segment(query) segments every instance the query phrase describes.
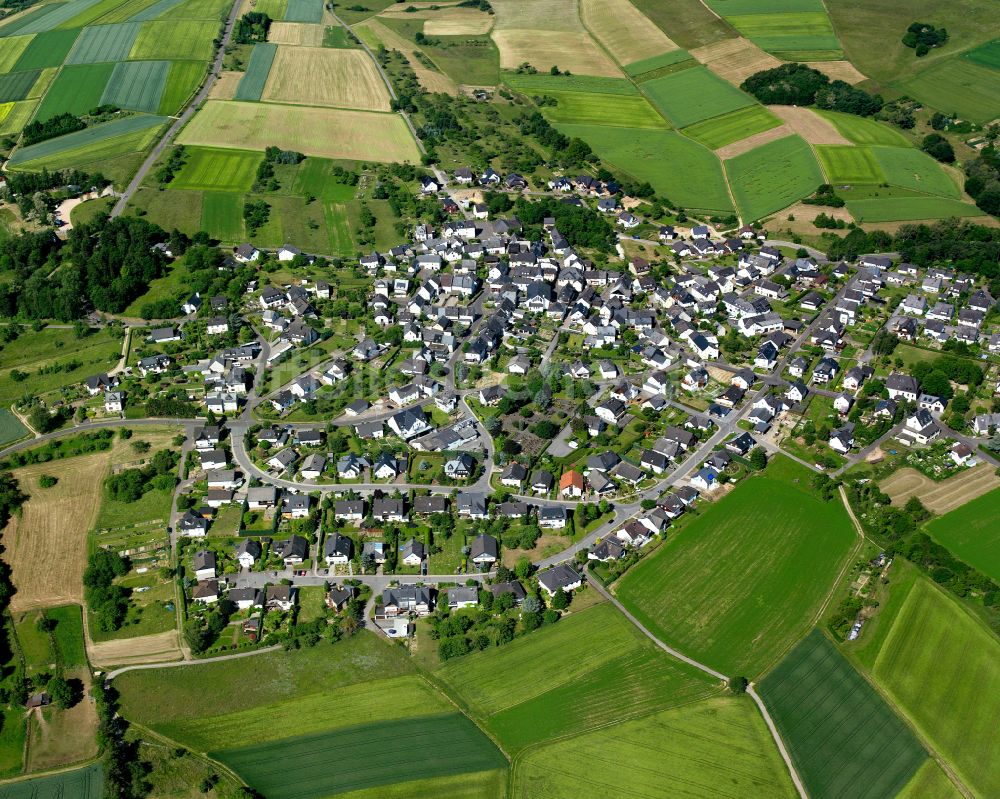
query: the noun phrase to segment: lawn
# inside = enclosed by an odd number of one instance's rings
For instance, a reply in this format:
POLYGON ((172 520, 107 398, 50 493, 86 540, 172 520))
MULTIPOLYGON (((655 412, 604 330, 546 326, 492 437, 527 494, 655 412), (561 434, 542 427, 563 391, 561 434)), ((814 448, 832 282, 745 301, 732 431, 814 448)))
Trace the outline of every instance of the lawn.
POLYGON ((62 797, 73 797, 73 799, 101 799, 104 795, 104 773, 102 764, 98 763, 78 769, 48 776, 34 778, 0 786, 0 799, 62 799, 62 797))
POLYGON ((727 674, 759 675, 784 654, 788 647, 810 627, 856 537, 848 517, 840 502, 823 503, 809 487, 812 472, 780 456, 760 475, 745 479, 725 498, 707 507, 674 538, 628 572, 618 585, 617 595, 630 610, 665 642, 727 674))
POLYGON ((587 142, 600 157, 640 180, 648 180, 659 194, 679 206, 691 209, 702 209, 715 212, 732 212, 732 203, 726 185, 721 163, 711 151, 699 144, 673 131, 559 124, 558 129, 568 136, 577 136, 587 142))
POLYGON ((816 146, 816 152, 827 178, 829 184, 879 183, 884 182, 886 178, 870 147, 843 145, 828 145, 826 146, 816 146))
POLYGON ((958 200, 961 195, 957 185, 931 156, 917 149, 880 146, 873 146, 871 150, 882 169, 888 183, 912 190, 958 200))
POLYGON ((876 120, 845 113, 813 109, 818 114, 832 123, 843 136, 854 144, 863 145, 883 145, 899 147, 907 147, 911 146, 910 142, 900 133, 889 125, 881 123, 876 120))
POLYGON ((101 105, 110 104, 122 108, 150 113, 155 113, 159 110, 171 64, 165 61, 144 61, 140 62, 123 62, 116 64, 101 98, 101 105))
POLYGON ((277 45, 269 43, 254 44, 246 70, 236 90, 235 99, 253 101, 260 100, 265 85, 274 59, 277 52, 277 45))
POLYGON ((156 116, 143 116, 137 115, 109 122, 16 150, 9 160, 8 165, 32 169, 55 168, 64 165, 82 168, 84 164, 110 159, 125 153, 143 151, 152 141, 167 118, 156 116))
POLYGON ((980 65, 998 70, 1000 70, 1000 39, 996 39, 964 53, 963 57, 968 60, 980 65))
POLYGON ((753 105, 716 118, 710 119, 685 128, 682 132, 710 149, 715 150, 728 144, 771 129, 782 124, 780 120, 763 106, 753 105))
POLYGON ((623 96, 639 94, 633 83, 625 79, 595 76, 565 75, 558 76, 505 73, 502 81, 517 91, 529 94, 546 94, 553 91, 568 91, 592 93, 604 93, 623 96))
POLYGON ((104 25, 84 28, 80 35, 76 40, 66 59, 66 63, 71 65, 90 64, 121 61, 127 58, 139 32, 140 27, 139 23, 121 23, 114 25, 104 25))
POLYGON ((207 61, 212 57, 214 48, 213 41, 219 33, 219 21, 173 19, 169 20, 144 22, 128 57, 133 60, 151 60, 155 59, 207 61))
POLYGON ((928 580, 921 578, 915 582, 885 639, 872 671, 875 679, 934 746, 951 764, 965 783, 982 796, 1000 796, 1000 770, 994 767, 984 768, 984 764, 995 764, 1000 745, 1000 728, 996 723, 1000 708, 1000 645, 995 636, 955 600, 928 580))
POLYGON ((799 136, 790 136, 760 146, 726 161, 726 170, 732 190, 744 221, 758 220, 784 208, 815 191, 824 180, 810 146, 799 136))
POLYGON ((701 65, 647 81, 642 84, 642 90, 676 127, 681 128, 755 104, 755 100, 701 65))
POLYGON ((57 67, 61 66, 80 32, 78 28, 77 29, 55 30, 39 34, 31 38, 10 71, 17 71, 57 67))
POLYGON ((614 95, 605 93, 559 92, 546 91, 545 96, 554 99, 558 105, 548 105, 541 108, 542 113, 550 122, 557 123, 561 122, 585 125, 598 125, 627 126, 633 128, 668 128, 667 123, 643 97, 614 95))
POLYGON ((211 753, 212 757, 232 769, 252 787, 270 799, 313 799, 337 793, 406 781, 497 769, 507 765, 503 753, 466 717, 459 713, 369 723, 341 730, 300 736, 280 741, 211 753), (384 756, 400 744, 401 739, 406 741, 407 757, 384 756), (289 763, 295 763, 295 780, 289 780, 289 763))
POLYGON ((816 799, 850 796, 854 799, 877 799, 894 796, 912 777, 927 759, 927 754, 911 731, 866 681, 819 630, 814 630, 761 682, 760 692, 779 730, 810 796, 816 799))
POLYGON ((924 220, 954 217, 977 217, 985 214, 975 206, 958 200, 936 197, 899 197, 897 198, 848 200, 846 207, 859 222, 883 222, 924 220))
POLYGON ((238 194, 222 192, 206 192, 203 196, 201 219, 201 229, 223 242, 241 242, 245 237, 242 214, 243 204, 243 197, 238 194))
POLYGON ((996 581, 1000 582, 1000 526, 996 523, 1000 515, 1000 489, 985 494, 949 512, 930 521, 927 525, 927 532, 961 560, 982 571, 996 581))
POLYGON ((114 64, 104 64, 66 66, 62 68, 40 104, 35 118, 42 121, 63 113, 85 114, 99 105, 104 89, 114 69, 114 64))
POLYGON ((260 152, 197 147, 189 147, 185 149, 183 166, 170 183, 172 189, 191 189, 240 192, 249 190, 255 179, 257 168, 263 159, 260 152))
POLYGON ((900 87, 909 95, 927 105, 948 114, 953 113, 977 123, 984 123, 1000 116, 1000 81, 995 70, 956 56, 941 61, 900 83, 900 87))
POLYGON ((737 797, 744 799, 771 799, 796 795, 782 762, 761 717, 748 698, 719 698, 668 710, 533 749, 515 764, 512 794, 513 799, 531 799, 542 796, 552 799, 602 799, 613 796, 650 797, 737 797))

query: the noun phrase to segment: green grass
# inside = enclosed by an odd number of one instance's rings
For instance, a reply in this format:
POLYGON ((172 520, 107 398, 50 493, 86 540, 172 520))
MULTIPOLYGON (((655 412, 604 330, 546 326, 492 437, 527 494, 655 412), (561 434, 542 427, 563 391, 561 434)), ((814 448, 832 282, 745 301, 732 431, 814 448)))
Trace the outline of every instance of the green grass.
POLYGON ((254 45, 244 76, 241 78, 235 94, 235 99, 256 101, 260 99, 273 61, 277 50, 277 45, 270 43, 254 45))
POLYGON ((7 22, 0 29, 0 38, 11 38, 16 34, 28 35, 49 29, 40 24, 40 20, 56 9, 61 3, 54 3, 37 7, 28 11, 16 20, 7 22))
POLYGON ((921 192, 958 200, 961 195, 956 184, 938 163, 929 155, 917 149, 879 146, 873 146, 872 152, 882 169, 888 183, 921 192))
POLYGON ((671 131, 559 124, 558 129, 568 136, 577 136, 587 142, 600 157, 639 180, 648 180, 660 195, 669 198, 672 203, 686 208, 725 212, 732 212, 732 204, 726 185, 721 163, 711 151, 678 133, 671 131))
POLYGON ((731 27, 713 13, 699 0, 675 0, 667 5, 660 0, 634 0, 634 5, 681 47, 689 50, 735 36, 731 27))
POLYGON ((355 253, 356 249, 348 222, 347 211, 345 205, 334 203, 324 203, 323 209, 329 242, 330 254, 348 257, 355 253))
MULTIPOLYGON (((17 33, 37 33, 46 32, 62 26, 68 21, 72 19, 85 10, 96 4, 102 0, 76 0, 68 3, 47 5, 43 9, 48 13, 41 14, 37 17, 33 17, 30 22, 16 28, 17 33)), ((14 28, 4 27, 5 31, 14 32, 14 28)))
POLYGON ((876 680, 937 750, 951 763, 963 781, 980 796, 1000 795, 1000 770, 982 767, 986 763, 995 763, 994 754, 1000 746, 1000 727, 995 723, 1000 709, 1000 641, 955 600, 929 581, 921 578, 914 584, 885 639, 874 665, 873 674, 876 680))
POLYGON ((323 4, 322 0, 288 0, 284 18, 285 21, 309 23, 321 23, 323 14, 323 4))
POLYGON ((963 795, 955 786, 935 760, 929 758, 897 796, 896 799, 925 799, 930 796, 936 799, 962 799, 963 795))
POLYGON ((856 220, 863 222, 879 222, 910 221, 956 217, 977 217, 985 214, 975 206, 957 200, 934 197, 898 197, 900 198, 848 200, 847 207, 856 220))
POLYGON ((819 51, 827 61, 833 55, 840 55, 840 45, 825 10, 799 11, 726 15, 726 19, 742 34, 766 51, 778 53, 788 52, 805 53, 809 51, 819 51))
MULTIPOLYGON (((23 764, 23 753, 25 741, 26 725, 25 712, 22 707, 12 707, 0 711, 0 764, 0 776, 5 777, 15 776, 21 773, 23 764)), ((35 799, 34 794, 22 794, 15 799, 35 799)), ((17 786, 23 785, 19 782, 17 786)))
POLYGON ((344 202, 354 199, 356 192, 356 187, 337 182, 333 177, 332 173, 333 161, 317 157, 308 157, 297 166, 292 185, 292 191, 302 196, 311 195, 320 199, 337 202, 344 202))
POLYGON ((777 660, 789 645, 809 628, 855 538, 847 513, 839 502, 824 503, 808 488, 812 472, 784 458, 775 458, 764 473, 744 480, 728 496, 705 509, 666 545, 629 571, 616 589, 620 600, 661 639, 724 673, 756 676, 777 660))
MULTIPOLYGON (((457 83, 480 86, 493 86, 498 84, 500 79, 500 60, 499 51, 489 35, 477 36, 435 36, 430 40, 441 44, 423 44, 423 49, 439 69, 457 83)), ((392 22, 388 19, 382 18, 383 23, 392 22)))
POLYGON ((339 49, 356 49, 358 46, 348 35, 347 29, 342 26, 327 26, 324 31, 323 42, 324 47, 339 49))
POLYGON ((768 143, 726 161, 726 171, 736 202, 745 221, 758 220, 789 205, 813 192, 824 180, 810 146, 800 136, 794 135, 768 143))
POLYGON ((447 799, 493 799, 506 795, 507 773, 506 768, 488 771, 470 773, 402 782, 338 794, 336 799, 413 799, 413 797, 447 797, 447 799))
POLYGON ((114 69, 114 64, 104 64, 66 66, 62 68, 40 104, 35 119, 43 121, 63 113, 82 115, 98 106, 105 87, 114 69))
POLYGON ((927 759, 927 754, 911 731, 821 632, 814 630, 760 683, 760 693, 776 724, 810 796, 816 799, 850 796, 854 799, 877 799, 895 795, 912 777, 927 759))
POLYGON ((676 127, 681 128, 755 104, 753 99, 704 67, 698 66, 642 83, 642 90, 676 127))
POLYGON ((194 93, 200 85, 206 73, 205 65, 199 62, 185 61, 176 61, 171 63, 165 87, 161 99, 159 109, 160 114, 169 115, 178 113, 184 104, 194 93))
POLYGON ((763 106, 753 105, 716 118, 709 119, 683 129, 683 133, 709 148, 715 150, 728 144, 771 129, 781 124, 780 120, 763 106))
POLYGON ((12 73, 0 76, 0 103, 14 102, 26 99, 29 95, 32 87, 40 76, 42 70, 29 71, 12 73))
POLYGON ((533 749, 517 762, 514 769, 512 799, 532 799, 543 796, 552 799, 602 799, 613 796, 648 797, 739 797, 747 799, 770 799, 796 796, 780 757, 758 712, 747 698, 720 698, 661 712, 533 749))
POLYGON ((287 6, 287 0, 259 0, 254 9, 269 15, 272 20, 283 20, 287 6))
POLYGON ((627 74, 633 77, 639 76, 652 71, 677 64, 693 58, 686 50, 680 49, 679 49, 648 58, 633 62, 625 66, 624 69, 627 74))
POLYGON ((56 638, 62 665, 67 668, 85 667, 87 663, 84 641, 81 607, 77 605, 67 605, 46 610, 47 618, 56 620, 57 625, 54 633, 56 638))
POLYGON ((996 522, 1000 513, 1000 490, 993 490, 927 523, 927 530, 930 535, 960 559, 982 571, 996 581, 1000 582, 1000 526, 996 522))
POLYGON ((219 22, 215 20, 198 20, 170 19, 144 22, 128 57, 133 60, 187 60, 208 61, 213 55, 213 41, 219 32, 219 22))
POLYGON ((75 799, 99 799, 103 796, 104 774, 102 765, 98 763, 78 769, 48 776, 34 778, 0 786, 0 799, 61 799, 66 796, 75 799))
POLYGON ((14 103, 4 117, 0 122, 0 134, 7 135, 12 134, 16 135, 20 134, 21 130, 30 120, 35 108, 39 102, 36 99, 14 103))
POLYGON ((964 58, 982 66, 988 67, 996 70, 1000 70, 1000 39, 996 39, 964 53, 964 58))
POLYGON ((900 82, 900 87, 910 96, 931 107, 979 123, 987 122, 1000 116, 1000 85, 995 70, 959 57, 953 57, 939 62, 913 77, 900 82))
POLYGON ((156 19, 181 4, 184 0, 158 0, 158 1, 144 8, 133 14, 130 18, 131 21, 143 22, 156 19))
POLYGON ((854 144, 865 145, 883 145, 899 147, 907 147, 912 146, 908 139, 892 127, 872 119, 845 113, 814 109, 815 113, 830 121, 842 135, 854 144))
POLYGON ((0 408, 0 446, 16 441, 27 435, 29 431, 21 423, 13 413, 6 408, 0 408))
POLYGON ((589 125, 627 126, 631 128, 664 128, 668 127, 665 121, 643 97, 635 96, 621 96, 602 93, 562 92, 546 92, 545 95, 556 100, 557 106, 544 106, 541 110, 546 119, 553 123, 565 123, 589 125))
POLYGON ((123 153, 140 152, 146 148, 156 136, 166 118, 155 116, 132 116, 99 125, 80 131, 17 150, 10 159, 9 164, 23 169, 60 168, 67 165, 83 168, 84 164, 107 160, 123 153))
POLYGON ((244 231, 242 215, 243 202, 242 195, 224 192, 206 192, 203 197, 201 216, 201 228, 221 241, 228 242, 234 242, 241 241, 244 237, 244 231))
POLYGON ((632 83, 622 78, 616 78, 592 76, 553 76, 541 74, 535 75, 523 75, 505 72, 502 77, 505 84, 518 91, 531 94, 543 94, 554 91, 570 91, 619 95, 635 95, 639 92, 632 83))
POLYGON ((174 189, 186 189, 246 192, 254 182, 257 168, 263 159, 261 153, 252 151, 231 150, 191 146, 185 148, 185 163, 169 185, 174 189))
MULTIPOLYGON (((150 221, 154 221, 169 231, 175 228, 192 235, 202 228, 202 218, 203 196, 201 192, 188 190, 182 191, 165 190, 161 191, 154 188, 142 187, 133 197, 129 205, 130 209, 141 209, 146 212, 150 221)), ((131 305, 128 315, 135 317, 141 304, 138 300, 131 305)), ((163 279, 156 279, 151 284, 151 288, 157 285, 163 279)), ((178 289, 183 292, 183 286, 178 289)), ((149 301, 139 298, 144 302, 149 301)))
POLYGON ((79 28, 78 29, 56 30, 39 34, 32 39, 20 57, 11 71, 16 71, 48 68, 61 66, 80 32, 79 28))
POLYGON ((851 145, 816 146, 815 149, 827 178, 827 182, 831 184, 880 183, 885 181, 885 176, 870 147, 859 147, 851 145))
POLYGON ((109 104, 128 109, 150 113, 155 113, 159 110, 171 63, 164 61, 143 61, 141 62, 123 62, 116 64, 101 99, 101 105, 109 104))
POLYGON ((127 58, 141 27, 138 23, 120 23, 115 25, 107 25, 87 27, 80 33, 66 59, 66 63, 76 65, 119 61, 127 58))
POLYGON ((105 496, 101 498, 100 508, 94 527, 98 529, 108 529, 133 525, 161 519, 165 527, 169 519, 173 493, 172 489, 162 490, 154 489, 146 492, 138 501, 130 503, 113 500, 105 496))
POLYGON ((362 724, 349 729, 299 736, 282 741, 212 753, 213 757, 240 775, 250 786, 270 799, 305 799, 410 780, 497 769, 507 765, 504 756, 470 720, 458 713, 362 724), (392 756, 401 741, 405 741, 406 755, 392 756), (289 764, 295 763, 294 780, 289 780, 289 764))
MULTIPOLYGON (((21 36, 11 36, 5 39, 4 46, 0 51, 0 74, 16 71, 15 67, 20 61, 24 52, 28 48, 34 37, 31 35, 23 35, 21 36)), ((27 66, 20 69, 32 69, 37 67, 27 66)))

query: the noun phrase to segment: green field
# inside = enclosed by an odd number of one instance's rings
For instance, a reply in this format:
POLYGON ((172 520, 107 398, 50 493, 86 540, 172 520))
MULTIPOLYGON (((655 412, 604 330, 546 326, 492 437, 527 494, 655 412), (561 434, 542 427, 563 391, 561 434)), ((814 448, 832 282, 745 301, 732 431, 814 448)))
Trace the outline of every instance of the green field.
POLYGON ((912 144, 898 131, 886 124, 881 123, 875 120, 846 113, 814 109, 817 114, 830 121, 842 135, 854 144, 863 145, 884 145, 898 147, 908 147, 912 144))
POLYGON ((796 134, 763 145, 726 161, 726 171, 736 202, 745 221, 758 220, 784 208, 815 191, 818 186, 824 182, 822 174, 811 149, 805 141, 796 134))
POLYGON ((633 128, 664 128, 668 127, 665 121, 642 96, 621 96, 604 93, 558 92, 550 92, 544 94, 557 101, 557 106, 545 106, 541 108, 542 113, 550 122, 589 125, 627 126, 633 128))
POLYGON ((486 736, 463 714, 447 714, 365 724, 341 730, 301 736, 249 747, 213 752, 212 756, 236 772, 252 787, 270 799, 306 799, 411 780, 498 769, 507 765, 504 756, 486 736), (392 756, 404 740, 407 755, 392 756), (289 766, 294 763, 294 779, 289 781, 289 766))
POLYGON ((936 197, 900 197, 896 198, 848 200, 846 207, 858 222, 885 222, 927 220, 954 217, 961 218, 983 216, 984 212, 973 205, 956 200, 936 197))
POLYGON ((732 212, 732 203, 726 185, 721 163, 711 151, 678 133, 671 131, 559 124, 558 129, 568 136, 577 136, 587 142, 601 158, 630 174, 638 180, 648 180, 660 195, 669 198, 672 203, 691 209, 702 209, 715 212, 732 212))
POLYGON ((1000 39, 996 39, 979 46, 963 54, 963 57, 977 64, 997 70, 1000 70, 1000 39))
POLYGON ((681 128, 755 104, 754 99, 744 93, 703 66, 697 66, 642 83, 642 90, 676 127, 681 128))
POLYGON ((4 446, 10 443, 18 440, 28 435, 28 430, 8 408, 0 408, 0 446, 4 446))
POLYGON ((819 60, 830 60, 842 57, 841 47, 825 11, 758 13, 727 16, 727 20, 742 34, 766 51, 776 53, 794 53, 800 57, 813 57, 819 60), (810 56, 811 51, 817 55, 810 56))
POLYGON ((206 192, 203 197, 201 209, 201 228, 213 236, 224 242, 238 242, 245 239, 242 214, 243 208, 243 200, 241 195, 227 192, 206 192))
POLYGON ((156 19, 164 14, 168 11, 180 5, 184 0, 160 0, 133 14, 130 18, 131 21, 143 22, 156 19))
POLYGON ((114 69, 114 63, 63 66, 38 108, 36 119, 43 121, 63 113, 69 113, 80 115, 87 113, 99 105, 106 85, 114 69))
POLYGON ((30 41, 11 71, 16 71, 47 68, 60 66, 72 47, 79 33, 79 29, 67 29, 48 32, 39 34, 30 41))
POLYGON ((936 799, 962 799, 963 795, 955 786, 935 760, 929 758, 900 793, 896 795, 896 799, 925 799, 929 797, 936 799))
POLYGON ((277 45, 270 43, 254 45, 244 76, 241 78, 235 94, 235 99, 256 101, 260 99, 277 50, 277 45))
POLYGON ((797 795, 763 721, 751 702, 745 699, 723 698, 696 703, 612 726, 534 749, 514 764, 513 799, 605 799, 609 797, 722 797, 748 799, 773 799, 797 795))
POLYGON ((963 781, 981 796, 1000 796, 1000 769, 996 768, 996 753, 1000 751, 1000 728, 996 723, 1000 708, 1000 641, 955 600, 926 579, 919 579, 912 588, 885 639, 874 665, 873 673, 876 680, 933 745, 954 767, 963 781))
POLYGON ((505 72, 502 77, 504 83, 516 90, 528 94, 545 94, 550 92, 567 91, 593 93, 604 93, 623 96, 639 94, 633 83, 621 78, 590 76, 576 76, 524 75, 505 72))
POLYGON ((808 488, 812 472, 782 457, 774 459, 763 474, 744 480, 725 498, 709 506, 675 538, 630 570, 620 582, 616 592, 623 603, 662 640, 725 673, 754 677, 776 661, 788 647, 810 627, 855 539, 849 518, 840 502, 824 503, 808 488))
POLYGON ((857 183, 868 184, 885 182, 886 178, 873 153, 871 148, 848 145, 816 146, 815 149, 827 178, 826 182, 833 184, 852 184, 857 183))
POLYGON ((207 61, 213 56, 213 41, 219 31, 219 21, 172 19, 171 20, 151 21, 143 23, 128 57, 133 60, 188 60, 207 61))
POLYGON ((900 87, 908 94, 922 103, 948 114, 956 114, 977 123, 984 123, 1000 116, 1000 81, 995 70, 959 57, 955 57, 940 61, 910 78, 900 82, 900 87))
POLYGON ((0 121, 0 134, 6 135, 10 134, 19 135, 22 129, 30 120, 35 108, 38 103, 37 99, 13 103, 13 104, 2 106, 9 109, 0 121))
MULTIPOLYGON (((168 230, 176 229, 190 234, 202 229, 202 193, 192 190, 176 191, 168 189, 162 191, 157 188, 147 187, 140 187, 129 204, 130 210, 141 209, 150 219, 168 230)), ((128 316, 138 316, 143 302, 151 301, 138 298, 142 300, 132 304, 128 310, 128 316)), ((172 295, 183 292, 184 287, 180 285, 172 295)), ((153 287, 163 278, 153 281, 153 287)))
POLYGON ((735 36, 731 27, 710 11, 708 7, 698 0, 673 0, 668 5, 660 0, 634 0, 633 4, 682 48, 689 50, 735 36))
POLYGON ((203 63, 187 61, 176 61, 171 63, 165 88, 162 95, 159 110, 159 114, 170 115, 177 113, 199 87, 206 73, 206 68, 203 63))
POLYGON ((311 195, 320 199, 338 202, 344 202, 354 199, 356 192, 356 187, 337 182, 333 177, 332 173, 333 161, 316 157, 308 157, 297 166, 292 186, 293 192, 303 196, 311 195))
POLYGON ((961 196, 958 187, 939 164, 929 155, 917 149, 879 146, 873 146, 871 150, 882 169, 888 183, 921 192, 956 199, 961 196))
POLYGON ((32 87, 41 73, 40 69, 30 71, 0 75, 0 103, 14 102, 26 99, 29 95, 32 87))
POLYGON ((323 4, 322 0, 288 0, 284 18, 285 21, 309 23, 321 23, 323 14, 323 4))
POLYGON ((495 799, 506 795, 507 772, 505 768, 483 772, 474 772, 456 775, 395 783, 395 784, 337 794, 337 799, 412 799, 416 797, 446 797, 446 799, 495 799))
POLYGON ((29 22, 4 28, 4 32, 35 33, 47 32, 61 26, 82 12, 101 1, 102 0, 75 0, 64 4, 54 3, 43 7, 37 17, 33 16, 29 22))
POLYGON ((75 799, 99 799, 103 798, 104 777, 102 764, 98 763, 86 767, 50 776, 34 778, 0 786, 0 799, 75 799))
POLYGON ((996 524, 1000 513, 1000 490, 993 490, 927 523, 928 533, 960 559, 982 571, 996 581, 1000 582, 1000 525, 996 524))
POLYGON ((140 25, 136 23, 121 23, 114 25, 104 25, 84 28, 75 42, 66 59, 66 64, 77 65, 119 61, 127 58, 139 33, 140 25))
MULTIPOLYGON (((18 70, 14 69, 15 65, 18 64, 23 54, 34 38, 31 34, 30 35, 14 36, 9 37, 4 40, 4 46, 0 51, 0 74, 18 70)), ((37 68, 28 66, 20 69, 30 69, 37 68)))
POLYGON ((140 62, 121 62, 116 64, 101 99, 101 104, 111 104, 123 108, 150 113, 155 113, 159 110, 171 64, 165 61, 144 61, 140 62))
POLYGON ((816 799, 850 796, 854 799, 877 799, 894 796, 912 777, 927 759, 927 754, 911 731, 821 632, 814 630, 760 683, 760 693, 776 724, 810 796, 816 799))
POLYGON ((46 617, 57 622, 55 635, 62 665, 67 668, 85 667, 87 663, 84 641, 82 614, 80 606, 76 605, 67 605, 45 610, 46 617))
POLYGON ((38 27, 39 20, 54 10, 55 3, 50 5, 46 5, 27 10, 15 20, 6 22, 0 29, 0 38, 12 38, 18 34, 29 35, 48 28, 38 27))
POLYGON ((8 161, 10 165, 25 168, 38 168, 75 160, 77 165, 111 157, 122 152, 139 151, 151 142, 166 119, 158 116, 132 116, 106 123, 17 150, 8 161))
POLYGON ((633 78, 661 68, 683 62, 692 58, 686 50, 678 49, 655 56, 634 62, 625 66, 624 71, 633 78))
POLYGON ((226 191, 248 191, 254 181, 257 167, 263 159, 259 152, 217 149, 200 147, 186 147, 185 152, 185 163, 170 184, 171 188, 226 191))
POLYGON ((328 26, 324 28, 323 46, 338 49, 356 49, 358 46, 353 40, 348 37, 347 29, 341 26, 328 26))
POLYGON ((716 118, 709 119, 683 129, 684 134, 713 150, 717 149, 731 143, 779 126, 782 122, 763 106, 753 105, 716 118))

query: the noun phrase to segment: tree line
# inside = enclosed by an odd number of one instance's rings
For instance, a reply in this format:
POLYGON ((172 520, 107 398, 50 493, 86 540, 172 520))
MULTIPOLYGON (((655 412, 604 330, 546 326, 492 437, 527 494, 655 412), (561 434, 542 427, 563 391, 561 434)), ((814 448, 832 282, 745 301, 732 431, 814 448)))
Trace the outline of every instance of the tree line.
POLYGON ((740 88, 754 96, 765 105, 776 104, 784 105, 815 106, 821 109, 839 111, 867 117, 872 116, 882 109, 883 101, 880 95, 872 95, 841 80, 832 80, 820 71, 800 63, 789 63, 753 74, 744 81, 740 88))

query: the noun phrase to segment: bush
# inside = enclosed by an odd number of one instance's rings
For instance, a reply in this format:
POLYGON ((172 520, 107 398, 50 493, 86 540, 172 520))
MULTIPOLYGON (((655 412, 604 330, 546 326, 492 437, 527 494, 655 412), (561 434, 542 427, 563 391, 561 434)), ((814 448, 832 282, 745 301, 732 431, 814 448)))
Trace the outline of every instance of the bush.
POLYGON ((58 480, 55 476, 44 474, 39 477, 39 486, 42 488, 49 488, 53 487, 57 484, 58 480))

